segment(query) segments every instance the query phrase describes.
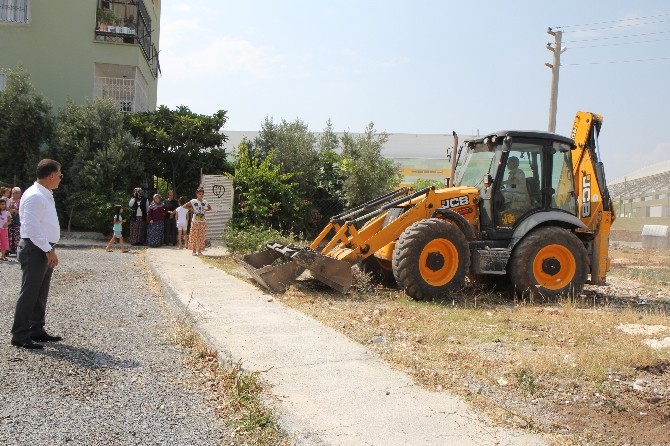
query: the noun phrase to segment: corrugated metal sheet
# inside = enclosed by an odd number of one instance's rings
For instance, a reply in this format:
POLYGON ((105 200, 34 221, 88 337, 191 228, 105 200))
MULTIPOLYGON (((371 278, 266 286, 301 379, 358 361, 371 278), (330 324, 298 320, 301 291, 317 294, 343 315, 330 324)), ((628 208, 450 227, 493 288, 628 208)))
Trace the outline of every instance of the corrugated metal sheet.
POLYGON ((205 190, 205 198, 211 205, 213 210, 207 214, 207 222, 208 228, 207 237, 211 242, 216 244, 221 242, 226 224, 231 220, 233 211, 233 183, 232 179, 223 175, 203 175, 203 186, 205 190))
POLYGON ((661 225, 644 225, 642 231, 642 237, 648 236, 657 237, 668 237, 668 232, 669 226, 661 225))

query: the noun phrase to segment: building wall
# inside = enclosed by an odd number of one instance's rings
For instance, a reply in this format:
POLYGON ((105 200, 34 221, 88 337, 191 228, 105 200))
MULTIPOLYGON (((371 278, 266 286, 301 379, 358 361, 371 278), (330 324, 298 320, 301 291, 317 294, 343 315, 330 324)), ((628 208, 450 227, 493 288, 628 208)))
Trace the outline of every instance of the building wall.
MULTIPOLYGON (((29 0, 29 23, 18 23, 0 22, 0 69, 12 69, 22 65, 29 74, 34 87, 52 101, 55 107, 63 107, 69 98, 78 104, 94 98, 94 81, 96 64, 110 64, 137 68, 146 82, 147 109, 154 109, 157 101, 157 80, 152 73, 149 65, 138 44, 96 41, 96 13, 98 6, 98 0, 29 0)), ((143 0, 153 23, 152 42, 158 48, 160 1, 143 0)))
POLYGON ((619 195, 612 195, 612 200, 614 203, 617 211, 617 215, 621 217, 666 217, 670 216, 670 189, 665 190, 644 192, 638 192, 627 196, 623 194, 619 195))

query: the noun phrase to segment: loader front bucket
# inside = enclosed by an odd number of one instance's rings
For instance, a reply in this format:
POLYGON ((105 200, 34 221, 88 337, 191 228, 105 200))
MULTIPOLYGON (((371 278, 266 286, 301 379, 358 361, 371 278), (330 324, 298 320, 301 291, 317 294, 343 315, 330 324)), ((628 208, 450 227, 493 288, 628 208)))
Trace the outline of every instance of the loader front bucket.
POLYGON ((304 268, 309 270, 313 277, 323 283, 340 292, 345 293, 350 289, 353 283, 353 276, 350 263, 323 255, 311 250, 302 250, 293 254, 292 258, 294 262, 304 268))
POLYGON ((282 255, 274 250, 268 248, 267 250, 245 255, 242 258, 241 263, 254 279, 265 288, 272 292, 283 292, 287 287, 291 285, 304 270, 304 268, 294 261, 290 260, 284 263, 273 265, 282 255))

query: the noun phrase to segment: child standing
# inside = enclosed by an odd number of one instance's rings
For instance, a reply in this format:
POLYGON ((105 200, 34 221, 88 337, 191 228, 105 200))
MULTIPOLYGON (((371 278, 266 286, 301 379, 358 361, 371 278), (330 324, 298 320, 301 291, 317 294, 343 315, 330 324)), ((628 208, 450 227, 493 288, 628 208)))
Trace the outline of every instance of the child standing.
POLYGON ((5 197, 0 197, 0 261, 7 261, 7 253, 9 249, 8 227, 11 222, 11 216, 7 209, 7 202, 5 197))
POLYGON ((122 252, 128 252, 124 244, 122 233, 122 225, 126 220, 122 218, 123 210, 122 205, 115 205, 113 213, 114 213, 113 220, 113 234, 106 248, 106 252, 110 252, 114 251, 111 248, 116 238, 119 240, 122 252))
POLYGON ((187 230, 188 220, 187 216, 189 211, 183 205, 187 202, 183 196, 179 198, 179 207, 175 211, 177 216, 176 220, 178 248, 181 249, 188 245, 188 237, 187 230), (182 246, 182 236, 184 240, 184 242, 182 246))

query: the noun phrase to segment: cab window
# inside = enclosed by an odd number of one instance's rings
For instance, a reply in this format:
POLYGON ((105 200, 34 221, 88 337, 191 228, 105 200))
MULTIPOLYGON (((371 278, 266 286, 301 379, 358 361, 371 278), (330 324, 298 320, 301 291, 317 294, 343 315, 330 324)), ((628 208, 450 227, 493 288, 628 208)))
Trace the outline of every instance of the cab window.
POLYGON ((551 203, 552 208, 560 209, 575 215, 577 206, 574 188, 574 183, 571 158, 569 148, 563 144, 555 143, 554 145, 555 153, 553 154, 552 183, 553 192, 551 203))

